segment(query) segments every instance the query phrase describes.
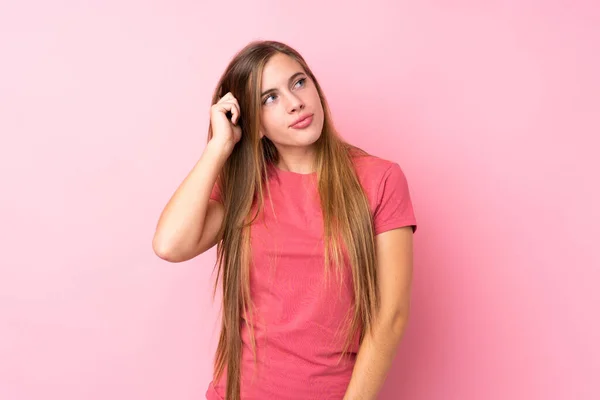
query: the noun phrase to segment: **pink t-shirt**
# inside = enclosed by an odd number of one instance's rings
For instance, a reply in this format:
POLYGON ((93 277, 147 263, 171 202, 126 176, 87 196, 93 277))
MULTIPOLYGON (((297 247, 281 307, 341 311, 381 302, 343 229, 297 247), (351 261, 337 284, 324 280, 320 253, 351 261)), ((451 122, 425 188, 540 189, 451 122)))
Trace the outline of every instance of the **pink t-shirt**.
MULTIPOLYGON (((251 227, 251 242, 252 260, 250 272, 251 295, 255 307, 254 324, 258 360, 255 371, 248 327, 243 319, 241 324, 242 342, 241 400, 285 399, 342 399, 350 379, 359 345, 357 335, 351 347, 352 356, 336 365, 343 346, 343 333, 335 336, 353 306, 352 278, 349 268, 341 289, 334 274, 330 274, 328 287, 324 283, 322 214, 316 184, 316 173, 300 174, 273 168, 269 182, 274 209, 279 221, 275 223, 269 200, 265 198, 264 221, 259 218, 251 227)), ((354 158, 359 179, 367 194, 374 219, 374 234, 405 226, 412 226, 416 232, 416 221, 406 178, 398 164, 372 156, 354 158)), ((224 400, 226 371, 219 382, 210 382, 206 395, 207 400, 224 400)), ((220 200, 216 188, 210 198, 220 200)))

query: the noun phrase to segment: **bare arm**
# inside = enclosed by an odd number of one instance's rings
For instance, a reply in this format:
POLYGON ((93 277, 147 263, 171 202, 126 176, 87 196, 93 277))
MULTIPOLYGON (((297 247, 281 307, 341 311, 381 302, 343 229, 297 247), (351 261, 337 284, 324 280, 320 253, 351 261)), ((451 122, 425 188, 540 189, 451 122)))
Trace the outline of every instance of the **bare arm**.
POLYGON ((152 243, 154 252, 161 258, 173 262, 179 262, 188 260, 202 253, 215 245, 220 239, 217 234, 221 227, 224 213, 223 205, 209 198, 218 175, 228 155, 218 143, 209 142, 202 155, 191 171, 175 192, 165 207, 160 216, 152 243))
POLYGON ((366 333, 358 353, 352 376, 343 400, 366 400, 377 399, 379 391, 383 385, 396 354, 397 348, 403 336, 409 315, 413 262, 413 231, 411 227, 404 227, 376 235, 376 247, 378 263, 378 283, 380 290, 381 302, 372 331, 366 333))
POLYGON ((220 171, 241 136, 241 128, 235 124, 239 119, 239 105, 234 97, 229 92, 217 103, 211 107, 211 122, 213 135, 197 163, 177 189, 161 213, 152 242, 153 250, 160 258, 172 262, 180 262, 188 260, 204 252, 212 247, 221 239, 218 235, 223 221, 225 211, 222 204, 209 198, 220 171), (230 121, 225 114, 230 111, 232 116, 230 121))

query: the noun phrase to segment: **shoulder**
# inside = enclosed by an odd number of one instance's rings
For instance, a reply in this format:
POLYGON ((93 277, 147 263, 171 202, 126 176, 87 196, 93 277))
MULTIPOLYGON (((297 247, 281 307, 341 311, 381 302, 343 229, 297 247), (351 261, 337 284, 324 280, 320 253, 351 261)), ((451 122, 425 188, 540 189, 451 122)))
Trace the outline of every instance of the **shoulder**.
POLYGON ((388 179, 405 179, 404 172, 398 162, 393 161, 379 157, 366 153, 354 153, 352 157, 354 167, 360 182, 368 195, 373 191, 377 192, 386 181, 388 179))
POLYGON ((368 154, 353 155, 353 162, 359 181, 363 188, 368 199, 374 220, 376 234, 401 226, 413 226, 413 233, 416 229, 416 221, 408 181, 399 163, 368 154))

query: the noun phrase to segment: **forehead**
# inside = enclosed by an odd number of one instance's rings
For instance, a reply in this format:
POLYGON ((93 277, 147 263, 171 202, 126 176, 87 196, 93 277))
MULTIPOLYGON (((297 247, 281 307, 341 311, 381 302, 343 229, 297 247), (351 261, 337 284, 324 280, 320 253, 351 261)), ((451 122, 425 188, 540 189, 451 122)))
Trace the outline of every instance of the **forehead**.
POLYGON ((287 84, 289 77, 298 72, 305 72, 301 65, 293 58, 284 54, 278 53, 273 55, 265 65, 262 74, 262 88, 263 90, 283 84, 287 84))

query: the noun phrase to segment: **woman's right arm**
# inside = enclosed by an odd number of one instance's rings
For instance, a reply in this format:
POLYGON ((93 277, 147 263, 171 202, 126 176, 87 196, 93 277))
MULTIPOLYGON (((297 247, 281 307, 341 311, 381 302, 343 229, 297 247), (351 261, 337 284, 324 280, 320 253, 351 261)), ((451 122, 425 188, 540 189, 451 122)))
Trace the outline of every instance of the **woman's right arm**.
POLYGON ((209 198, 218 175, 228 155, 223 152, 216 143, 209 142, 200 158, 191 171, 172 196, 162 212, 159 219, 152 244, 154 252, 162 259, 172 262, 180 262, 188 260, 200 254, 214 246, 220 239, 217 235, 220 229, 224 214, 224 208, 222 204, 209 198))
POLYGON ((211 107, 211 120, 213 135, 196 164, 174 193, 161 213, 152 242, 153 251, 161 258, 171 262, 180 262, 189 260, 211 248, 221 240, 219 234, 225 213, 224 206, 220 203, 209 198, 221 170, 235 145, 241 139, 241 129, 236 124, 239 117, 239 106, 235 98, 231 94, 227 94, 216 104, 211 107), (232 114, 231 122, 226 115, 229 110, 232 114))

